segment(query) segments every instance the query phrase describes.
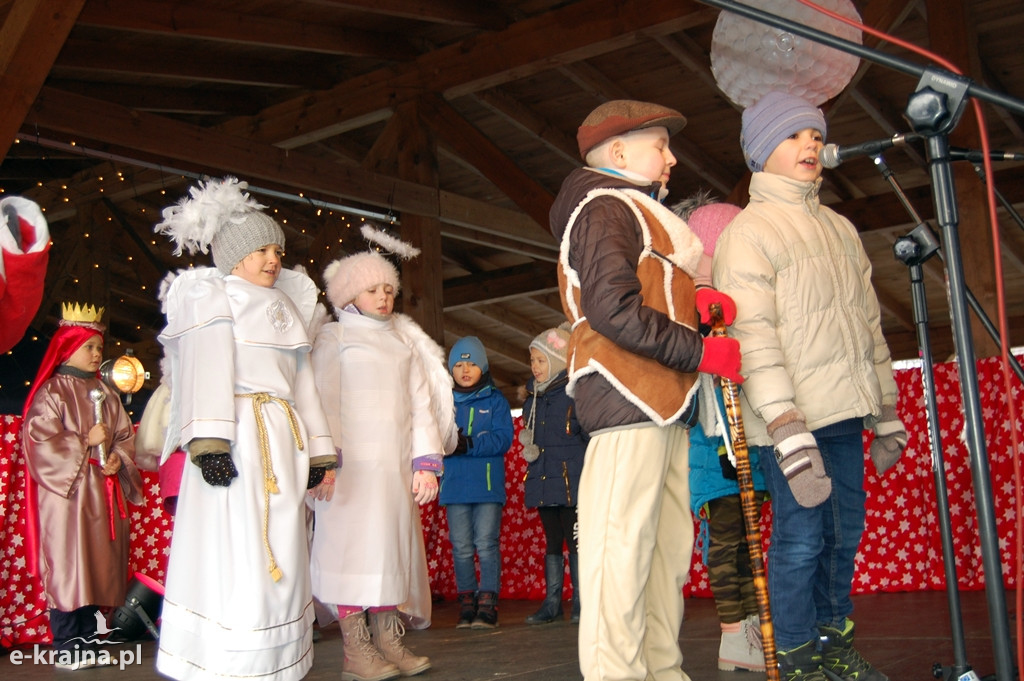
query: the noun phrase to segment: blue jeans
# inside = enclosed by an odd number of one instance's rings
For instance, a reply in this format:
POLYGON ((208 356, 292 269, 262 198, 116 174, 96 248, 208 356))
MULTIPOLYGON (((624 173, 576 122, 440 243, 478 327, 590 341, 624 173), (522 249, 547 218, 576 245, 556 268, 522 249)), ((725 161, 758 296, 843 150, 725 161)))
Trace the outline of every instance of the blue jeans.
POLYGON ((846 617, 852 613, 851 591, 855 558, 865 525, 864 456, 861 419, 850 419, 811 432, 817 441, 827 473, 831 477, 832 493, 826 501, 814 508, 804 508, 797 503, 770 447, 759 447, 760 462, 772 500, 773 524, 768 559, 768 581, 772 614, 778 651, 788 651, 818 637, 817 625, 841 627, 846 617))
POLYGON ((450 539, 452 546, 457 592, 499 592, 500 557, 499 540, 502 511, 502 505, 498 503, 474 503, 470 504, 449 504, 446 508, 450 539), (479 586, 477 581, 474 555, 479 558, 480 572, 479 586))

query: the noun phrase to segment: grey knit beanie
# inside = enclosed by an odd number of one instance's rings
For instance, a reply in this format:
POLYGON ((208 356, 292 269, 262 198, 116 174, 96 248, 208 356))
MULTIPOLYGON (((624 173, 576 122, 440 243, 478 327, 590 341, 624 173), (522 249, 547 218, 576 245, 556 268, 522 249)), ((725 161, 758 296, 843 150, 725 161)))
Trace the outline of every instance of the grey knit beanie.
POLYGON ((778 145, 789 136, 806 128, 818 129, 824 138, 827 132, 825 119, 821 110, 803 99, 787 92, 773 91, 766 94, 752 106, 742 112, 741 145, 748 168, 753 172, 762 171, 768 158, 778 145))
POLYGON ((211 247, 214 263, 223 274, 230 274, 234 267, 250 253, 267 245, 274 244, 285 248, 285 239, 283 230, 272 217, 257 209, 237 214, 226 220, 212 240, 211 247))
POLYGON ((533 339, 529 347, 537 349, 547 357, 549 364, 549 379, 566 368, 567 353, 570 335, 568 328, 557 327, 546 330, 533 339))

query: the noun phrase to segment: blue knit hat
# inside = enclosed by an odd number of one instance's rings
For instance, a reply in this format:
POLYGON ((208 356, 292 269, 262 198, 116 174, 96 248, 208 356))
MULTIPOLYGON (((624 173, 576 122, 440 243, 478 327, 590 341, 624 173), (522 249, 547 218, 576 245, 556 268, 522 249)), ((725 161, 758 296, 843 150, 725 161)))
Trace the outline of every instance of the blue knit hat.
POLYGON ((827 132, 825 119, 821 110, 810 103, 794 95, 778 91, 773 91, 766 94, 752 106, 744 110, 742 114, 741 145, 748 168, 753 172, 762 171, 765 163, 770 155, 780 143, 791 135, 804 129, 811 128, 821 131, 823 138, 827 132))
POLYGON ((449 371, 453 370, 456 363, 462 361, 467 361, 477 365, 481 370, 482 373, 487 373, 489 366, 486 351, 481 341, 476 336, 467 336, 460 339, 453 345, 448 358, 448 365, 449 371))

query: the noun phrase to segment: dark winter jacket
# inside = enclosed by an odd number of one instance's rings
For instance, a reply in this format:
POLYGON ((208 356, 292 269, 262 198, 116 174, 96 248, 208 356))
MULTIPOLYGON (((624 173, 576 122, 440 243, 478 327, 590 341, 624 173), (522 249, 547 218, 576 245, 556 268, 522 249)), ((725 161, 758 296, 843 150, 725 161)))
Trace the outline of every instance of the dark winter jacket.
POLYGON ((528 395, 523 407, 524 423, 536 403, 533 421, 533 442, 539 447, 539 457, 528 465, 524 483, 525 506, 529 508, 541 506, 575 506, 588 438, 579 426, 572 399, 567 396, 565 389, 568 379, 563 369, 539 396, 534 390, 535 381, 531 380, 527 385, 528 395))
MULTIPOLYGON (((607 188, 640 190, 647 194, 656 193, 660 183, 641 187, 625 178, 606 174, 590 168, 582 168, 571 173, 564 182, 550 213, 552 234, 562 243, 562 258, 567 258, 568 268, 579 274, 579 310, 595 333, 636 356, 654 360, 654 367, 622 378, 646 388, 660 385, 664 376, 663 368, 682 373, 694 373, 704 353, 702 338, 695 326, 675 322, 666 314, 645 303, 638 274, 638 263, 644 250, 644 231, 629 203, 610 196, 598 196, 585 205, 576 218, 566 244, 563 238, 567 226, 578 206, 592 190, 607 188)), ((571 388, 582 427, 593 436, 598 430, 650 422, 654 419, 623 394, 620 386, 615 385, 598 370, 578 377, 571 388)), ((566 305, 567 283, 560 263, 560 288, 566 305)), ((570 351, 579 343, 581 324, 574 328, 570 351)), ((695 238, 681 221, 675 218, 685 239, 695 238)), ((691 411, 680 415, 680 422, 691 418, 696 399, 687 405, 691 411)), ((581 369, 570 364, 570 380, 581 369)))
POLYGON ((456 424, 470 441, 466 453, 449 455, 444 460, 444 473, 441 479, 439 501, 441 505, 491 502, 504 504, 506 500, 504 459, 511 446, 513 434, 513 425, 509 403, 502 394, 485 375, 480 388, 472 392, 455 392, 456 424))

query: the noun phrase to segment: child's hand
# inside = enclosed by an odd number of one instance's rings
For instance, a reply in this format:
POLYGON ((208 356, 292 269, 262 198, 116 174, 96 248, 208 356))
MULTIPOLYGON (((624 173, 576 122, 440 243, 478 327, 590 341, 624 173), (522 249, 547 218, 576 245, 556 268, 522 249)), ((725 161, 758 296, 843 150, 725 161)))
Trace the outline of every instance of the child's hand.
POLYGON ((95 446, 107 442, 109 437, 109 429, 107 425, 101 422, 91 427, 88 433, 87 440, 88 446, 95 446))
POLYGON ((104 475, 109 476, 115 475, 122 468, 122 462, 120 456, 115 452, 110 452, 107 457, 106 461, 101 469, 104 475))
POLYGON ((741 367, 741 355, 738 341, 734 339, 713 336, 703 339, 704 350, 702 358, 697 371, 716 375, 730 380, 737 384, 742 383, 743 379, 739 372, 741 367))
POLYGON ((412 492, 413 492, 415 501, 422 506, 432 501, 437 497, 438 491, 437 475, 430 471, 416 471, 413 476, 412 492))
POLYGON ((722 314, 722 320, 725 325, 731 325, 735 319, 736 313, 736 306, 733 300, 726 294, 709 287, 701 287, 696 290, 695 303, 699 313, 701 324, 712 325, 710 306, 715 303, 721 304, 722 314))
POLYGON ((334 493, 336 478, 336 469, 325 470, 323 479, 314 487, 308 491, 314 499, 322 501, 331 501, 334 493))

